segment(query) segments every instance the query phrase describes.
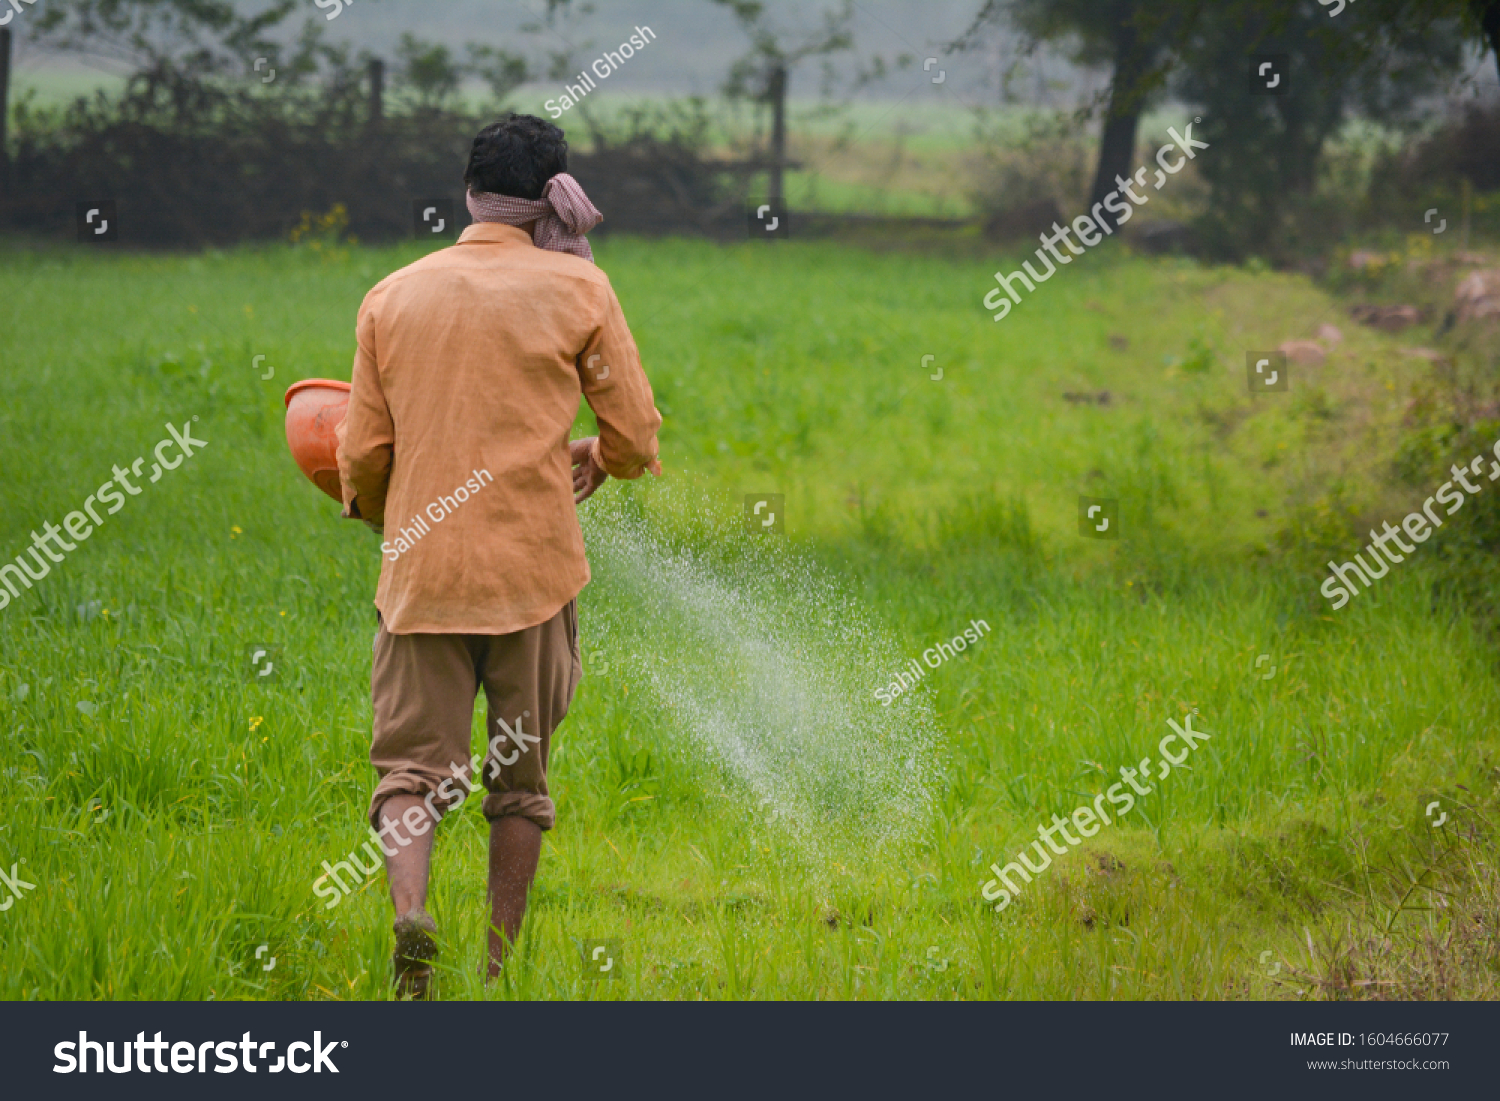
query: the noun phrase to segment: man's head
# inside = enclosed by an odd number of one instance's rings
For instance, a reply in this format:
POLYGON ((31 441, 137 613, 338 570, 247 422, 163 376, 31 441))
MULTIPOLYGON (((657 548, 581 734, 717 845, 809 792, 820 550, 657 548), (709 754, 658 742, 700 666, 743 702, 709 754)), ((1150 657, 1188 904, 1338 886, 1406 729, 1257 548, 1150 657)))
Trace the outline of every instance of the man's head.
POLYGON ((472 193, 491 193, 535 201, 541 198, 546 183, 554 176, 567 171, 567 144, 562 130, 539 117, 511 113, 481 131, 474 140, 464 179, 472 193))

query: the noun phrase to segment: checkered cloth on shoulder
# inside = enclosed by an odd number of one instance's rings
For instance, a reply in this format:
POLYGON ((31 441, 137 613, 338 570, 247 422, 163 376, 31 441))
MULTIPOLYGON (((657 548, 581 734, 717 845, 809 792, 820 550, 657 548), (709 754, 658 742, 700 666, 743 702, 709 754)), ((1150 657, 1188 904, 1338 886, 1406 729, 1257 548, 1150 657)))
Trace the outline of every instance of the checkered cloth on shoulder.
POLYGON ((530 200, 492 193, 468 193, 467 206, 475 221, 517 226, 536 220, 532 239, 537 247, 571 254, 592 262, 594 258, 590 244, 584 235, 603 220, 603 215, 592 204, 576 179, 566 173, 560 173, 546 183, 541 200, 530 200))

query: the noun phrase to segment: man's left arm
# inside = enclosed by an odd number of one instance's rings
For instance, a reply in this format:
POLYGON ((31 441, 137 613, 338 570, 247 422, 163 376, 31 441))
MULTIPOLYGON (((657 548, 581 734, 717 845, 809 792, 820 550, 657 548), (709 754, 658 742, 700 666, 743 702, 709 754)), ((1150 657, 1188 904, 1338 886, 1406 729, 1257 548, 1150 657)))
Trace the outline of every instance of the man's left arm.
POLYGON ((385 505, 393 459, 394 425, 381 385, 375 342, 376 327, 371 302, 372 293, 362 305, 357 325, 357 350, 353 366, 352 387, 347 415, 338 430, 339 443, 338 458, 346 518, 362 519, 377 531, 383 531, 385 505))
POLYGON ((583 394, 599 424, 599 435, 591 441, 589 454, 596 469, 618 479, 638 479, 645 471, 660 476, 658 432, 663 420, 655 406, 651 386, 641 365, 639 353, 616 296, 606 279, 598 295, 599 320, 591 338, 576 362, 583 394))

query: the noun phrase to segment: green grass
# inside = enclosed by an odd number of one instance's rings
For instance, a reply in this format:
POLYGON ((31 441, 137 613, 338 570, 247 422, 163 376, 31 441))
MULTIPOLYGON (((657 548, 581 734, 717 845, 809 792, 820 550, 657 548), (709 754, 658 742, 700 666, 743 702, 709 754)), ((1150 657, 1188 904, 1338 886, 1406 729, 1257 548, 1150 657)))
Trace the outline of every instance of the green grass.
POLYGON ((101 91, 115 97, 124 89, 125 81, 122 77, 80 64, 50 64, 34 59, 30 64, 19 64, 13 72, 13 102, 23 97, 35 97, 36 106, 53 107, 64 106, 81 97, 90 97, 101 91))
MULTIPOLYGON (((1494 654, 1464 610, 1436 598, 1420 553, 1338 614, 1329 613, 1304 559, 1276 554, 1274 537, 1339 481, 1379 516, 1401 515, 1379 475, 1392 453, 1412 366, 1387 338, 1360 332, 1281 400, 1246 396, 1242 356, 1333 319, 1338 308, 1304 280, 1102 254, 1070 266, 996 325, 981 308, 997 258, 933 258, 830 245, 744 246, 604 239, 598 257, 618 288, 663 409, 666 481, 606 487, 587 524, 607 542, 627 516, 658 545, 687 549, 731 590, 741 580, 794 626, 798 666, 826 678, 840 702, 869 709, 888 669, 859 662, 826 613, 846 611, 888 651, 911 657, 980 617, 995 630, 879 721, 932 725, 943 771, 927 819, 885 848, 829 843, 766 822, 639 671, 658 656, 690 666, 677 639, 585 679, 551 759, 560 824, 548 837, 520 951, 487 994, 476 977, 484 934, 484 824, 473 799, 439 828, 431 904, 445 939, 446 998, 1142 998, 1494 995, 1494 936, 1463 915, 1493 911, 1498 698, 1494 654), (1092 799, 1193 709, 1213 737, 1127 818, 1066 855, 997 916, 979 889, 1049 819, 1092 799), (739 532, 742 494, 785 493, 788 546, 758 549, 739 532), (1122 539, 1095 543, 1076 533, 1079 495, 1121 499, 1122 539), (624 942, 620 980, 584 982, 577 949, 593 937, 624 942), (1436 798, 1451 824, 1433 831, 1423 809, 1436 798), (1108 405, 1068 402, 1062 394, 1106 391, 1108 405), (1435 979, 1427 943, 1451 966, 1435 979)), ((296 378, 348 375, 355 310, 369 285, 418 254, 413 246, 326 256, 280 247, 186 256, 9 249, 0 254, 0 554, 9 557, 188 417, 209 448, 136 498, 0 618, 0 865, 38 886, 0 916, 0 998, 385 998, 392 919, 381 876, 330 911, 311 891, 321 866, 360 845, 370 789, 368 667, 378 550, 300 477, 285 451, 280 394, 296 378), (254 687, 241 673, 251 643, 280 648, 281 681, 254 687)), ((651 619, 615 554, 595 555, 596 581, 580 598, 585 647, 651 619)), ((881 806, 844 807, 878 823, 881 806)))

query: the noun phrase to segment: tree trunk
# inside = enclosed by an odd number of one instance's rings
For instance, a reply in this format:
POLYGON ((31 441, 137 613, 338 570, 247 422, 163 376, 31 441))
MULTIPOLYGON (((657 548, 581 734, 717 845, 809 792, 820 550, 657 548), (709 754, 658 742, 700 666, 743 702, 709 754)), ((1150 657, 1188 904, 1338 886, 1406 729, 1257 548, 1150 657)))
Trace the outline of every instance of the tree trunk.
MULTIPOLYGON (((1116 177, 1129 177, 1136 167, 1133 163, 1137 136, 1144 98, 1141 86, 1149 67, 1149 47, 1141 42, 1134 20, 1134 5, 1130 5, 1114 29, 1115 59, 1109 106, 1101 139, 1096 176, 1089 204, 1092 209, 1118 188, 1116 177)), ((1101 207, 1097 217, 1107 222, 1110 231, 1118 227, 1116 215, 1101 207)))
POLYGON ((1500 0, 1471 0, 1471 4, 1481 26, 1489 41, 1496 60, 1497 72, 1500 72, 1500 0))

